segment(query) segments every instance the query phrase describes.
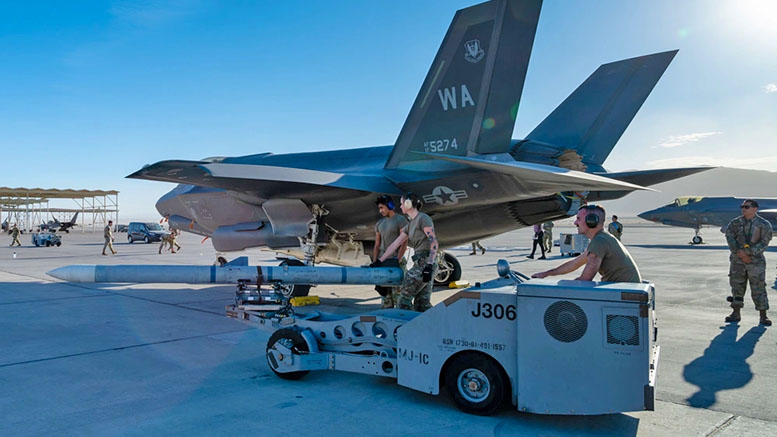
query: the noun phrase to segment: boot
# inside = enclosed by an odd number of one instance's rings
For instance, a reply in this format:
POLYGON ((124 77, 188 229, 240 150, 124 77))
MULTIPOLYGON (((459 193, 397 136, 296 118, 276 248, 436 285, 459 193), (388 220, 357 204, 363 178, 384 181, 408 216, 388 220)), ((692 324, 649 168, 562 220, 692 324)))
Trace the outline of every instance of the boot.
POLYGON ((483 247, 481 247, 481 255, 484 255, 486 253, 486 249, 483 247))
POLYGON ((739 322, 741 319, 740 308, 733 308, 732 313, 728 316, 725 318, 725 322, 729 323, 734 322, 739 322))
POLYGON ((760 310, 760 324, 766 326, 771 326, 772 324, 771 320, 768 319, 766 310, 760 310))

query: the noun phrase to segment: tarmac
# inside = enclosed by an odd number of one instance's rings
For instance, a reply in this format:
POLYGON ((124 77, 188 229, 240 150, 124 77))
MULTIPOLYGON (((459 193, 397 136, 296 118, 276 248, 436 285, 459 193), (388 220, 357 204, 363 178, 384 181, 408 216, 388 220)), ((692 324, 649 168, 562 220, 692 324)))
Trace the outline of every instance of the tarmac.
MULTIPOLYGON (((241 433, 284 436, 317 435, 638 435, 777 436, 777 327, 761 327, 748 292, 740 324, 724 324, 728 309, 728 249, 718 229, 704 230, 705 245, 690 246, 691 230, 649 224, 626 219, 623 239, 638 264, 644 278, 656 283, 660 354, 656 411, 583 417, 532 415, 505 408, 489 418, 461 413, 444 393, 435 397, 398 386, 392 379, 339 372, 313 372, 298 381, 286 381, 275 376, 265 362, 266 333, 226 318, 223 308, 234 301, 234 287, 167 284, 69 284, 47 277, 45 271, 74 264, 212 264, 217 255, 210 242, 200 243, 201 237, 185 234, 179 240, 184 248, 178 254, 157 254, 158 244, 124 243, 125 234, 116 234, 116 256, 101 256, 102 234, 74 232, 63 235, 63 247, 32 247, 28 233, 22 236, 23 248, 9 248, 10 236, 0 236, 0 377, 0 435, 204 435, 241 433)), ((497 259, 508 259, 513 269, 529 275, 562 263, 556 246, 547 260, 528 260, 532 230, 524 229, 480 242, 489 249, 485 255, 469 256, 470 246, 450 249, 464 267, 464 278, 472 283, 495 278, 497 259)), ((318 286, 310 292, 321 297, 320 310, 359 313, 379 308, 379 295, 369 286, 318 286)), ((251 249, 228 257, 248 255, 251 263, 277 264, 274 253, 251 249)), ((768 252, 767 289, 773 304, 777 302, 774 285, 776 253, 768 252)), ((432 295, 435 305, 456 291, 441 288, 432 295)), ((554 234, 576 232, 568 220, 554 227, 554 234)))

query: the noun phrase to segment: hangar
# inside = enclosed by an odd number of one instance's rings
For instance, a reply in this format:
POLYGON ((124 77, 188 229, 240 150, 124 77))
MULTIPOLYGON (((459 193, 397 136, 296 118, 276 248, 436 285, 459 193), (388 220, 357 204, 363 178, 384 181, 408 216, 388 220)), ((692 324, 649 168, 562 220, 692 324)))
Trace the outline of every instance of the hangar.
POLYGON ((72 214, 79 213, 77 222, 83 233, 89 225, 94 232, 96 226, 102 227, 110 220, 118 223, 119 206, 118 201, 119 191, 113 190, 44 189, 40 188, 20 188, 0 187, 0 222, 10 225, 16 224, 22 229, 31 230, 43 223, 47 223, 54 218, 61 220, 70 220, 72 214), (73 202, 68 205, 68 199, 73 202))

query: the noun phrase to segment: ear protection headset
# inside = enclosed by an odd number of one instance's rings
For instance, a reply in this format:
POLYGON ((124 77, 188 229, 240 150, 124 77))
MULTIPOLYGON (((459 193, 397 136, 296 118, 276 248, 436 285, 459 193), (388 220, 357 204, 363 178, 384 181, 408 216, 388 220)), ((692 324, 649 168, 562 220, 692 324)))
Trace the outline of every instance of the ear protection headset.
POLYGON ((384 204, 389 210, 393 210, 395 209, 395 205, 392 200, 390 196, 384 195, 382 195, 377 198, 376 203, 377 204, 384 204))
POLYGON ((409 209, 414 207, 419 210, 420 210, 423 204, 420 198, 415 194, 411 192, 407 192, 402 196, 403 200, 403 205, 405 209, 409 209))
POLYGON ((601 206, 597 205, 584 205, 578 210, 584 210, 589 211, 586 215, 584 219, 585 223, 587 227, 592 229, 597 227, 601 222, 600 217, 593 211, 601 211, 604 215, 604 210, 601 206))

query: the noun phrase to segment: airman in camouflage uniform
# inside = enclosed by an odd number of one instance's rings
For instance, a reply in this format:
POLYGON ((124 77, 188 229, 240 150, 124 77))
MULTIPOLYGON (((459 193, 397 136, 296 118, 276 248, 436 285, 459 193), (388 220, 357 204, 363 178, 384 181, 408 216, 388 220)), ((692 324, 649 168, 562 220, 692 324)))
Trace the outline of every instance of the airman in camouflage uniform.
POLYGON ((618 217, 613 214, 611 223, 608 226, 608 232, 620 241, 622 236, 623 228, 622 223, 618 222, 618 217))
POLYGON ((20 241, 19 236, 21 232, 18 228, 16 224, 15 223, 11 231, 11 235, 13 239, 11 245, 9 246, 13 247, 15 245, 21 246, 21 242, 20 241))
MULTIPOLYGON (((386 195, 382 195, 377 198, 376 203, 379 212, 382 217, 375 225, 376 237, 372 259, 377 262, 392 242, 399 236, 402 229, 408 222, 405 217, 395 212, 395 206, 391 198, 386 195)), ((375 286, 377 292, 381 294, 382 304, 382 308, 394 308, 399 299, 399 287, 393 287, 375 286)), ((406 263, 404 256, 407 246, 406 244, 402 244, 398 250, 397 257, 390 257, 386 266, 398 266, 406 272, 406 263)))
POLYGON ((181 247, 176 241, 177 236, 179 231, 176 229, 171 229, 170 233, 164 235, 161 240, 158 253, 161 254, 161 252, 166 245, 170 246, 168 248, 172 253, 176 253, 176 247, 179 251, 181 247))
POLYGON ((181 232, 179 229, 171 229, 170 236, 170 250, 174 251, 179 249, 180 251, 181 247, 177 242, 177 237, 180 236, 181 232))
POLYGON ((113 255, 117 253, 114 249, 112 243, 114 239, 112 232, 112 228, 113 222, 110 220, 104 229, 104 237, 105 243, 103 248, 102 255, 107 255, 105 251, 109 248, 113 255))
POLYGON ((740 310, 744 305, 744 296, 747 284, 749 282, 752 297, 756 310, 760 311, 760 323, 767 326, 772 324, 766 315, 769 308, 765 285, 766 262, 763 254, 772 238, 772 227, 768 221, 757 215, 758 207, 757 201, 748 199, 742 202, 742 215, 732 220, 729 224, 726 231, 726 239, 731 252, 729 276, 732 296, 729 298, 733 312, 726 318, 726 322, 737 322, 741 320, 740 310))
POLYGON ((432 219, 426 214, 419 211, 423 204, 419 197, 412 193, 407 193, 402 196, 401 210, 410 218, 410 222, 402 229, 399 235, 379 259, 382 262, 390 256, 406 241, 414 250, 413 260, 415 265, 405 273, 400 289, 400 295, 396 307, 402 309, 409 309, 422 312, 431 308, 431 296, 433 285, 433 279, 437 271, 436 258, 439 244, 436 238, 432 219))
POLYGON ((552 231, 554 224, 551 220, 542 224, 543 234, 543 244, 545 248, 546 252, 550 253, 553 246, 553 235, 552 231))

